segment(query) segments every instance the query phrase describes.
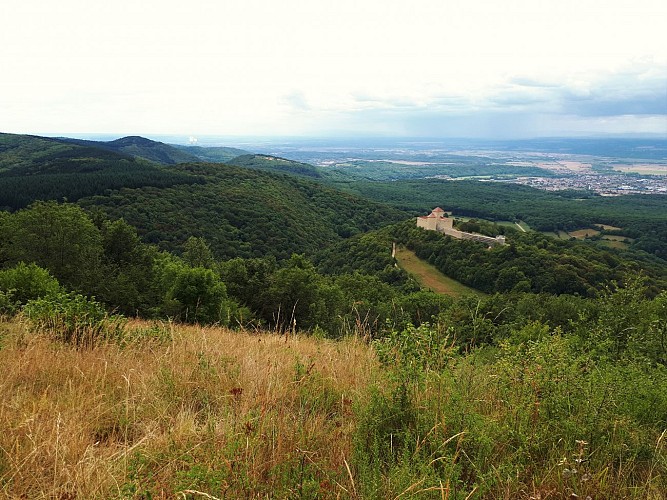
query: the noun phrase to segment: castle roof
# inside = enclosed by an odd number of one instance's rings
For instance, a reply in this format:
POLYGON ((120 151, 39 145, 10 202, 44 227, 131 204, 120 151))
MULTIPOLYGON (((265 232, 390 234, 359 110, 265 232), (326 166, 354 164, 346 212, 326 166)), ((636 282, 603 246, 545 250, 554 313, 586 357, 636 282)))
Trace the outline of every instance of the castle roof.
POLYGON ((442 213, 445 211, 442 208, 438 207, 437 207, 431 211, 434 213, 442 213))

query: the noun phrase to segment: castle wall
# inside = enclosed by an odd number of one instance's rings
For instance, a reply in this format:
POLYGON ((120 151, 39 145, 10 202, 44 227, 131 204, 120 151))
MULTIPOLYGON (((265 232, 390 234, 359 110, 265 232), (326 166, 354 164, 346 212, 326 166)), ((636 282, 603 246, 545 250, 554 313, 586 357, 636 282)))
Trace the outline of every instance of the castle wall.
POLYGON ((463 232, 453 228, 453 219, 441 216, 443 212, 440 208, 433 210, 430 215, 417 218, 417 226, 429 230, 437 231, 449 236, 459 239, 478 241, 486 244, 492 246, 505 244, 505 236, 490 237, 478 234, 463 232))
POLYGON ((458 230, 452 229, 448 229, 441 232, 445 234, 454 237, 458 239, 478 241, 492 246, 505 244, 505 236, 492 237, 478 234, 463 232, 458 230))
POLYGON ((437 230, 437 219, 434 217, 421 217, 417 218, 417 226, 423 228, 427 230, 437 230))
POLYGON ((448 230, 446 229, 452 230, 453 228, 453 219, 451 218, 441 218, 437 220, 436 226, 436 230, 441 231, 448 230))

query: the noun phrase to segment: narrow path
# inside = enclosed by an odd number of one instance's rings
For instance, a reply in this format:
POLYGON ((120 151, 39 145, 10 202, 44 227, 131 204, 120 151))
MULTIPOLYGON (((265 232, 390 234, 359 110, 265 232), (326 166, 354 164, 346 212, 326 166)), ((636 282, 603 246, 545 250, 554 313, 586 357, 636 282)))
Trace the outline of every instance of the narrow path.
POLYGON ((515 224, 521 231, 526 232, 526 231, 520 224, 515 222, 515 224))

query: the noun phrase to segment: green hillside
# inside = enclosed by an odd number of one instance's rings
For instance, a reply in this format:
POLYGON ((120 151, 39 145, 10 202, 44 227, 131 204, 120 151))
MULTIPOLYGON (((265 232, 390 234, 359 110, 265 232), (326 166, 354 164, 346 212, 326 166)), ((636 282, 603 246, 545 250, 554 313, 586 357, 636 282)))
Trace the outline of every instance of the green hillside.
POLYGON ((0 173, 4 175, 50 173, 60 173, 98 169, 104 168, 105 162, 129 159, 128 156, 102 150, 96 147, 74 144, 58 139, 24 135, 0 133, 0 173), (95 161, 86 162, 87 158, 95 161))
POLYGON ((315 166, 308 164, 267 155, 259 155, 249 154, 237 157, 228 162, 228 164, 242 167, 290 174, 314 178, 323 178, 322 172, 315 166))
POLYGON ((65 199, 75 201, 86 196, 108 193, 123 187, 133 188, 147 186, 160 188, 177 184, 189 184, 203 181, 199 178, 178 170, 168 168, 149 161, 89 145, 73 144, 62 140, 22 135, 0 134, 0 207, 12 210, 24 207, 35 200, 65 199))
POLYGON ((64 141, 72 143, 111 151, 122 154, 145 159, 151 161, 167 165, 197 161, 198 157, 185 151, 171 145, 137 136, 129 136, 106 142, 100 141, 92 141, 76 139, 63 139, 64 141))
POLYGON ((194 146, 174 145, 172 146, 184 152, 197 158, 202 161, 216 163, 226 163, 239 156, 251 154, 249 152, 241 149, 226 147, 212 147, 194 146))
POLYGON ((248 155, 238 161, 251 168, 193 163, 169 166, 108 150, 111 146, 127 152, 137 145, 163 152, 166 145, 140 138, 127 138, 107 143, 53 139, 6 134, 1 136, 0 167, 0 206, 14 211, 36 200, 79 200, 82 206, 101 209, 114 219, 123 218, 138 228, 145 240, 172 251, 180 252, 182 244, 191 236, 205 237, 217 258, 246 257, 272 255, 282 260, 294 253, 311 253, 343 238, 406 218, 404 212, 337 191, 299 176, 304 172, 314 172, 316 167, 271 157, 248 155), (298 176, 266 171, 271 169, 289 172, 298 176))
POLYGON ((238 167, 201 164, 181 165, 182 173, 198 179, 204 179, 205 183, 156 188, 124 189, 106 196, 97 196, 80 200, 82 206, 89 209, 98 208, 114 219, 121 217, 138 229, 145 241, 158 244, 161 248, 179 252, 182 244, 191 236, 205 237, 217 258, 275 256, 280 259, 289 257, 293 253, 310 253, 346 237, 404 219, 407 213, 329 188, 307 179, 238 167))

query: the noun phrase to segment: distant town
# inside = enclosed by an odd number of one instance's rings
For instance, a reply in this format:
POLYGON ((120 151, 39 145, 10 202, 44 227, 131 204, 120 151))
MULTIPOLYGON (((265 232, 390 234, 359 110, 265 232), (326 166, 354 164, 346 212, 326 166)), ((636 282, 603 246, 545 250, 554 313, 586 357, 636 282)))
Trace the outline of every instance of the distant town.
POLYGON ((572 174, 566 177, 519 177, 508 182, 525 185, 546 190, 589 190, 604 196, 615 196, 627 194, 667 194, 667 176, 660 176, 656 175, 636 177, 625 174, 612 174, 604 172, 600 173, 572 174))
POLYGON ((462 142, 445 144, 422 142, 373 143, 325 147, 319 144, 290 142, 256 146, 257 150, 312 164, 338 173, 376 180, 397 180, 425 178, 436 178, 452 180, 473 180, 521 184, 544 190, 576 190, 591 191, 603 196, 616 196, 630 194, 667 194, 667 141, 630 140, 606 141, 563 139, 549 141, 501 142, 482 145, 462 142))

